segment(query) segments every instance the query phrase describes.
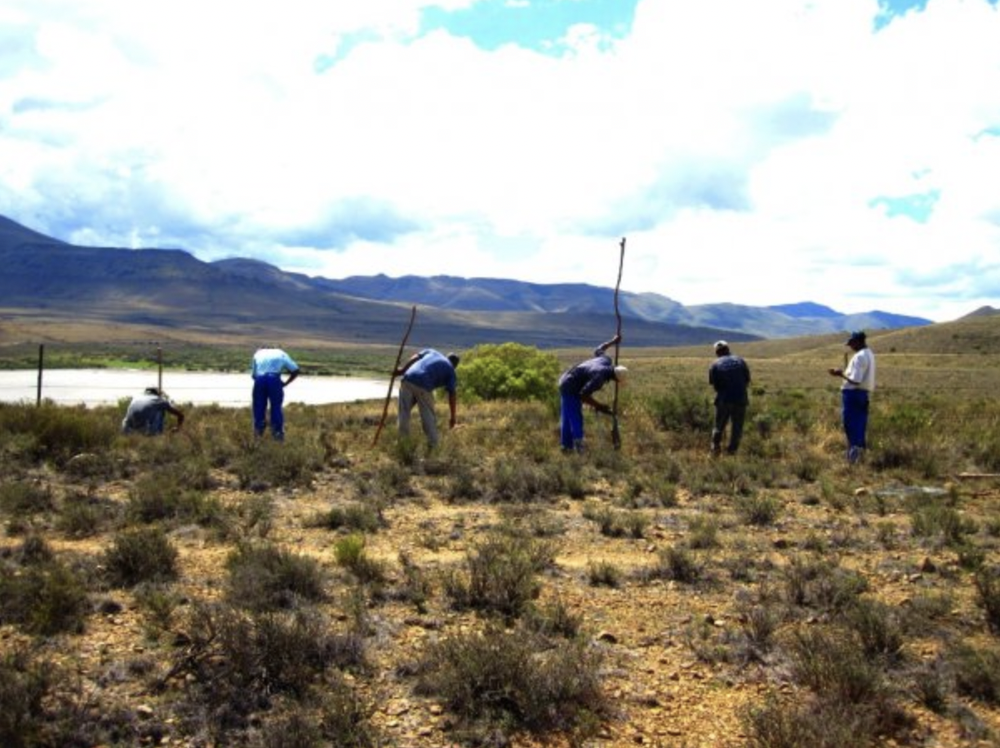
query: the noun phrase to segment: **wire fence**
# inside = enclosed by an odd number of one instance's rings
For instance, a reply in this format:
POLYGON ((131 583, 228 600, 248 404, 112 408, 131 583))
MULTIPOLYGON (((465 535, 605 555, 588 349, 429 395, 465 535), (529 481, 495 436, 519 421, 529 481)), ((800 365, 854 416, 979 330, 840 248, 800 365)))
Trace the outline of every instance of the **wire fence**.
MULTIPOLYGON (((248 369, 239 373, 172 370, 164 366, 161 352, 157 350, 153 365, 146 368, 46 368, 44 346, 39 346, 38 365, 34 371, 29 369, 0 371, 0 402, 33 402, 37 405, 47 400, 61 405, 113 405, 150 387, 157 387, 176 403, 213 404, 228 407, 249 407, 252 385, 248 369)), ((335 376, 313 376, 302 373, 286 392, 286 403, 322 404, 384 398, 388 380, 335 376)))

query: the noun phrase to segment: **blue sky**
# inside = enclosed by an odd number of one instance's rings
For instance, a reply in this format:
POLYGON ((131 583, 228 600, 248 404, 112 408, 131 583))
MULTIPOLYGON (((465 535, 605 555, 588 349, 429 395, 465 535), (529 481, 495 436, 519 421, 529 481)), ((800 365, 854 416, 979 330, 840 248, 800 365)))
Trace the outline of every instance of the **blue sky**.
POLYGON ((947 320, 1000 300, 1000 10, 993 0, 517 0, 373 0, 365 2, 194 0, 157 4, 105 0, 4 0, 0 13, 0 214, 67 241, 104 246, 181 247, 206 260, 245 255, 315 276, 442 274, 614 285, 619 238, 629 239, 623 288, 664 294, 684 304, 731 302, 758 306, 811 300, 849 313, 877 309, 947 320))

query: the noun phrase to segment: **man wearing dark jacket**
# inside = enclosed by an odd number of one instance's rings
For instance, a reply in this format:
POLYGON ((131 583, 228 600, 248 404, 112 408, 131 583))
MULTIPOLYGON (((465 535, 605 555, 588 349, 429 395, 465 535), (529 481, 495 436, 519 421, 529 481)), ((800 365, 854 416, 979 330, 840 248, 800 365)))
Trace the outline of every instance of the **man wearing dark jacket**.
POLYGON ((748 402, 748 387, 751 381, 750 371, 743 358, 731 353, 728 343, 721 339, 713 345, 716 357, 709 370, 709 382, 715 390, 715 420, 711 437, 712 443, 711 450, 714 455, 719 455, 726 426, 731 426, 726 453, 732 455, 737 452, 741 440, 748 402))
POLYGON ((558 383, 561 399, 561 444, 563 451, 576 451, 580 453, 583 449, 584 427, 582 405, 586 403, 601 413, 612 413, 610 406, 600 403, 592 395, 612 379, 622 383, 628 373, 625 366, 615 366, 612 360, 606 353, 607 349, 621 341, 620 334, 597 347, 594 352, 594 357, 578 364, 565 371, 561 376, 558 383))

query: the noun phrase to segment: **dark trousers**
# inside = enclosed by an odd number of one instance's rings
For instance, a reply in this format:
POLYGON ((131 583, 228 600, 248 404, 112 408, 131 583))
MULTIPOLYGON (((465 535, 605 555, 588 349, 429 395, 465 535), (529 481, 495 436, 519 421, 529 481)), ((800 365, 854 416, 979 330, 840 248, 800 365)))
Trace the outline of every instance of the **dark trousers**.
POLYGON ((270 405, 270 425, 273 436, 278 439, 282 439, 284 435, 284 424, 282 407, 284 390, 281 378, 277 375, 263 375, 254 380, 252 399, 254 430, 258 437, 264 433, 267 423, 267 409, 270 405))
POLYGON ((718 402, 715 405, 715 422, 712 434, 712 447, 714 452, 720 451, 723 437, 726 427, 730 426, 729 440, 727 450, 728 454, 736 454, 741 441, 747 407, 747 404, 718 402))
POLYGON ((858 389, 842 389, 842 420, 848 444, 848 457, 854 462, 857 458, 859 451, 866 448, 866 434, 869 412, 869 394, 866 390, 858 389))

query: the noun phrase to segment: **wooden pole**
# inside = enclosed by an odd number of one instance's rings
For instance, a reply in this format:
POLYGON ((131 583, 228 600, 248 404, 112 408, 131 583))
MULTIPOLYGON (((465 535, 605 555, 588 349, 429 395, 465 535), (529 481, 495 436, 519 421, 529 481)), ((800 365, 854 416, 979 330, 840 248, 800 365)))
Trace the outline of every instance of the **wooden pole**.
POLYGON ((163 378, 163 366, 162 347, 158 344, 156 349, 157 353, 158 375, 158 390, 162 396, 163 390, 162 380, 163 378))
POLYGON ((39 344, 38 361, 37 385, 36 402, 36 407, 40 407, 42 398, 44 361, 44 344, 39 344))
POLYGON ((384 404, 382 415, 371 445, 374 449, 377 443, 385 423, 390 402, 397 370, 398 370, 405 346, 413 327, 417 309, 415 304, 411 310, 409 321, 406 331, 400 344, 396 359, 392 372, 387 394, 384 404))
MULTIPOLYGON (((616 318, 616 337, 621 336, 622 320, 619 308, 619 293, 624 261, 626 240, 624 236, 620 242, 620 261, 614 296, 614 310, 616 318)), ((613 421, 612 426, 612 442, 615 450, 619 450, 621 446, 621 440, 618 419, 619 384, 616 377, 615 381, 612 410, 613 421)), ((615 344, 614 366, 618 367, 619 357, 620 341, 615 344)))

